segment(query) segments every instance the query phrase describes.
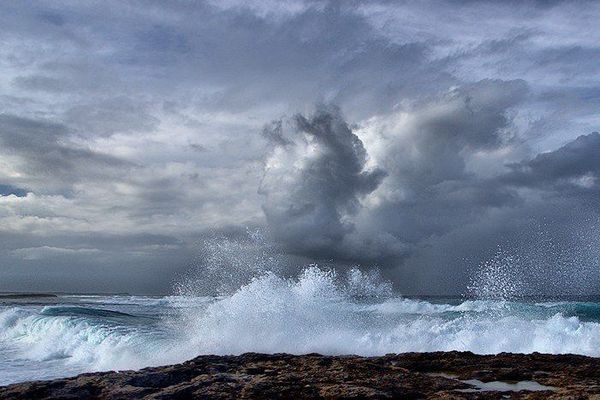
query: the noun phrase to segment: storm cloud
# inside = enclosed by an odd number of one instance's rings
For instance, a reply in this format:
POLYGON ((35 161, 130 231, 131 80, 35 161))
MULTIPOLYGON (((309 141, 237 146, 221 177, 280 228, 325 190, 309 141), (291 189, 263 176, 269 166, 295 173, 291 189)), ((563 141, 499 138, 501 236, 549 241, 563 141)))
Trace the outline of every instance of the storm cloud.
POLYGON ((566 194, 570 192, 577 194, 591 193, 596 194, 600 187, 598 180, 600 173, 600 135, 597 131, 579 137, 556 150, 539 154, 532 159, 511 165, 511 172, 503 177, 504 182, 518 186, 535 188, 560 194, 566 194))
POLYGON ((506 82, 485 80, 444 93, 428 101, 410 105, 395 113, 371 118, 352 132, 337 110, 319 109, 313 117, 297 116, 286 123, 291 126, 290 133, 283 129, 280 121, 265 130, 275 147, 266 162, 262 191, 266 198, 263 208, 270 228, 286 249, 303 254, 319 255, 323 258, 346 259, 382 265, 394 264, 407 255, 419 242, 435 235, 440 235, 480 218, 492 209, 517 206, 521 201, 516 191, 508 185, 498 185, 496 179, 469 169, 469 163, 483 155, 496 152, 514 152, 521 144, 516 134, 511 111, 522 102, 527 92, 527 86, 521 81, 506 82))
POLYGON ((313 116, 296 115, 282 127, 280 122, 265 130, 274 147, 266 161, 265 174, 259 192, 265 196, 263 207, 267 222, 274 236, 284 243, 286 249, 303 254, 343 258, 346 254, 344 238, 355 229, 351 220, 361 206, 359 201, 378 187, 386 172, 380 169, 366 170, 367 153, 362 143, 342 118, 337 108, 317 110, 313 116))
POLYGON ((348 2, 297 0, 271 2, 211 1, 166 3, 152 0, 121 2, 6 2, 0 5, 0 275, 0 290, 33 290, 169 292, 178 276, 194 265, 203 268, 217 258, 204 256, 219 236, 250 253, 255 231, 262 239, 255 244, 292 272, 312 262, 343 266, 377 267, 402 292, 461 293, 470 282, 470 274, 502 245, 504 251, 530 255, 526 265, 545 264, 544 274, 566 280, 566 271, 585 269, 588 278, 599 264, 593 241, 599 209, 600 143, 600 78, 598 70, 600 5, 594 2, 348 2), (562 241, 571 249, 557 249, 562 241))

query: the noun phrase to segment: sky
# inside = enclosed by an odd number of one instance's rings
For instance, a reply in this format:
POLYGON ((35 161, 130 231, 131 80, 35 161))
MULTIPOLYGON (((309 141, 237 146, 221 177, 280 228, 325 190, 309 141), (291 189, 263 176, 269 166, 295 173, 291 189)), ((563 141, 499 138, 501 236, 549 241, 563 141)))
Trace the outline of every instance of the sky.
POLYGON ((40 291, 170 293, 174 283, 194 270, 210 269, 224 276, 241 275, 275 264, 289 273, 311 263, 378 270, 399 292, 429 294, 464 293, 482 267, 502 259, 498 274, 510 273, 528 292, 595 293, 600 290, 599 223, 600 201, 600 29, 600 3, 580 1, 425 2, 353 1, 105 1, 1 2, 0 8, 0 291, 40 291))

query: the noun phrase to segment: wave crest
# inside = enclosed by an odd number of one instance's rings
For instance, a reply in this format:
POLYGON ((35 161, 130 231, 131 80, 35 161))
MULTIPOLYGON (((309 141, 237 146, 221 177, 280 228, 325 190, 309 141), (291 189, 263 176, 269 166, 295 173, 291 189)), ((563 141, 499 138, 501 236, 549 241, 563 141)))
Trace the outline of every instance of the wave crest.
POLYGON ((353 270, 346 274, 311 266, 296 278, 288 278, 269 272, 254 278, 231 294, 218 297, 173 296, 161 298, 135 299, 105 297, 105 305, 98 299, 85 305, 64 305, 41 308, 18 306, 0 309, 0 367, 5 373, 0 382, 57 377, 82 372, 109 369, 126 369, 179 362, 201 354, 238 354, 250 351, 272 353, 277 352, 376 355, 405 352, 465 350, 477 353, 518 352, 575 353, 600 357, 600 305, 592 303, 556 302, 552 303, 531 303, 503 300, 468 300, 460 302, 427 301, 392 296, 389 285, 375 275, 353 270), (144 306, 147 312, 156 312, 162 318, 148 319, 133 316, 144 306))

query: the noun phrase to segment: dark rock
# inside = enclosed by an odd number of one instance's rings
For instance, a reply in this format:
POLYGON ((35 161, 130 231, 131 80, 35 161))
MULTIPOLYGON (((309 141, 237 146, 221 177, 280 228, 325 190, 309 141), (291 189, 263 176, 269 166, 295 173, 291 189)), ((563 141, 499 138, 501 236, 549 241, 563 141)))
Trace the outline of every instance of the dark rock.
POLYGON ((435 353, 410 353, 377 357, 339 356, 272 354, 249 353, 238 356, 201 356, 182 364, 131 371, 91 373, 63 379, 19 383, 0 388, 0 399, 244 399, 449 399, 577 399, 600 398, 600 359, 573 355, 519 354, 477 355, 467 352, 439 352, 435 353), (482 391, 462 381, 476 379, 483 382, 502 381, 510 383, 533 380, 542 385, 550 386, 552 390, 534 391, 523 390, 511 392, 482 391))

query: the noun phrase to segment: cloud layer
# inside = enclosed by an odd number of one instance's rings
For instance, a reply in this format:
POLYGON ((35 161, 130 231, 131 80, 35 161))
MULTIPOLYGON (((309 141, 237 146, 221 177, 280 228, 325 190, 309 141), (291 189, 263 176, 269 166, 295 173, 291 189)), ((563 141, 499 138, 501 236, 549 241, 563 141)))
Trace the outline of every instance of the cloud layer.
POLYGON ((595 61, 600 53, 600 33, 596 28, 600 7, 596 2, 434 2, 348 2, 293 0, 281 2, 206 1, 202 2, 5 2, 0 9, 0 290, 39 290, 169 292, 174 279, 193 264, 207 264, 203 249, 219 235, 248 244, 248 230, 265 232, 270 254, 286 255, 291 270, 309 261, 379 266, 401 292, 463 292, 475 267, 498 250, 520 253, 524 270, 543 263, 547 277, 591 276, 599 261, 593 252, 600 183, 599 132, 600 78, 595 61))

